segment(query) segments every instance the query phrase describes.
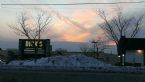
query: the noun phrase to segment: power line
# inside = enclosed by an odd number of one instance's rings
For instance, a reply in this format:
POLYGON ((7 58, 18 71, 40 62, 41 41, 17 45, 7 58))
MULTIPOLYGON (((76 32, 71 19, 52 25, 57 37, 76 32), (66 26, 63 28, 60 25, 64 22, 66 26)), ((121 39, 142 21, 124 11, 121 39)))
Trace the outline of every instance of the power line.
POLYGON ((25 6, 38 5, 90 5, 101 4, 105 4, 103 5, 108 4, 124 4, 131 3, 129 4, 140 3, 145 3, 145 1, 136 1, 132 2, 117 2, 103 3, 64 3, 60 4, 56 3, 52 4, 54 3, 50 4, 52 3, 48 4, 1 4, 1 6, 4 5, 9 6, 13 6, 18 5, 19 6, 20 5, 25 6))

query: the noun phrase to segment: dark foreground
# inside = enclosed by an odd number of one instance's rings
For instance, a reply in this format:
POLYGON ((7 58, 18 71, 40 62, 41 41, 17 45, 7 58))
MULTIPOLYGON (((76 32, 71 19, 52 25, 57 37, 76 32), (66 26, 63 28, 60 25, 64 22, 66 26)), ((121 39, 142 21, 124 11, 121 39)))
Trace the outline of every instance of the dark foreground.
POLYGON ((43 71, 42 72, 40 71, 15 71, 1 70, 0 73, 0 82, 145 82, 145 74, 139 74, 123 73, 102 73, 86 72, 51 72, 45 71, 47 72, 43 71))

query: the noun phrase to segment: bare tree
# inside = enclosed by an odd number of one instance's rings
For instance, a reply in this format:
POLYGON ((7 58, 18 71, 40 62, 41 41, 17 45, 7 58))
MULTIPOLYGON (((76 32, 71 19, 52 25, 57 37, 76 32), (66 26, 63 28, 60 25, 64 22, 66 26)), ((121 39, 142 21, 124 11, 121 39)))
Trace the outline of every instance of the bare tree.
POLYGON ((22 12, 17 18, 16 24, 7 25, 17 34, 17 35, 26 37, 28 39, 33 39, 34 41, 35 42, 31 42, 31 43, 35 49, 35 53, 36 55, 38 50, 37 47, 39 45, 39 41, 41 38, 42 33, 47 29, 49 24, 51 20, 51 18, 47 13, 43 12, 37 13, 37 15, 35 16, 27 15, 27 13, 23 12, 22 12), (38 40, 37 45, 35 45, 36 40, 38 40))
POLYGON ((89 45, 85 44, 83 44, 80 46, 80 50, 84 55, 88 55, 88 53, 90 49, 89 45))
POLYGON ((135 36, 139 33, 143 23, 142 23, 144 16, 144 14, 135 16, 127 16, 123 15, 123 13, 121 9, 119 7, 117 15, 115 16, 110 20, 109 21, 108 17, 105 12, 101 10, 97 11, 99 16, 100 16, 100 17, 104 22, 104 23, 99 25, 101 28, 102 29, 106 32, 107 37, 111 40, 114 41, 117 47, 117 50, 119 56, 120 54, 118 41, 119 43, 119 39, 122 37, 120 36, 132 37, 130 38, 137 37, 135 36))
POLYGON ((100 40, 92 40, 91 43, 93 43, 93 46, 88 44, 82 44, 80 47, 80 49, 84 55, 91 56, 98 58, 99 58, 99 54, 102 52, 104 52, 104 50, 108 48, 108 47, 105 42, 105 41, 98 39, 100 40))
POLYGON ((99 57, 99 53, 104 52, 104 50, 108 48, 108 47, 105 42, 106 41, 104 41, 100 39, 96 40, 92 40, 91 43, 93 43, 93 47, 94 57, 95 55, 98 59, 99 57))
POLYGON ((38 13, 36 17, 31 17, 27 15, 27 13, 22 12, 20 16, 17 17, 17 22, 15 23, 18 23, 14 25, 13 23, 13 25, 9 25, 10 28, 14 30, 14 32, 18 35, 27 37, 29 39, 40 39, 43 32, 48 28, 48 24, 50 23, 50 18, 51 20, 50 16, 49 16, 44 12, 38 13))

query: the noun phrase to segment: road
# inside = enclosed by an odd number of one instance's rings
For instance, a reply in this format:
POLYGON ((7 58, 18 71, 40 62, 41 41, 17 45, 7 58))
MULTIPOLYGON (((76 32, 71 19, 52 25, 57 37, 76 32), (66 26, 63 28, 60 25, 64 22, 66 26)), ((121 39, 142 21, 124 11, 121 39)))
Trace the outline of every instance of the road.
POLYGON ((123 73, 103 73, 87 72, 68 72, 62 71, 64 72, 56 72, 52 71, 54 72, 48 71, 24 71, 20 70, 22 71, 16 70, 18 71, 12 70, 0 70, 0 82, 145 82, 145 74, 139 74, 123 73))

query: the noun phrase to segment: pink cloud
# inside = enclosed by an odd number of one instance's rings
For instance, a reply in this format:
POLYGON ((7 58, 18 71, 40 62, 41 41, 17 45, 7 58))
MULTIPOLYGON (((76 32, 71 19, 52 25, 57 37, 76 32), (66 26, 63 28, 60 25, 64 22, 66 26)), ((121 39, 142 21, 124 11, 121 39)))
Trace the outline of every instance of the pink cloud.
MULTIPOLYGON (((87 41, 88 39, 102 37, 104 38, 105 36, 102 30, 98 29, 94 29, 95 28, 99 28, 95 25, 102 22, 102 21, 97 15, 96 11, 92 9, 72 9, 71 13, 69 13, 69 16, 65 16, 67 15, 61 13, 53 8, 49 6, 38 6, 40 7, 35 7, 35 9, 39 11, 40 10, 42 10, 48 12, 49 15, 54 16, 51 18, 55 18, 52 21, 53 24, 50 25, 50 30, 51 28, 50 32, 48 29, 48 33, 45 33, 50 35, 52 36, 56 36, 53 38, 55 38, 67 41, 87 41), (96 30, 96 32, 94 33, 91 32, 92 29, 96 30)), ((112 17, 116 14, 112 14, 112 12, 114 13, 115 11, 113 9, 107 8, 106 7, 106 11, 112 15, 111 17, 112 17)), ((103 2, 105 2, 108 0, 103 0, 103 2)), ((96 9, 97 11, 97 8, 96 9)), ((30 13, 30 10, 29 11, 30 13)))
POLYGON ((83 42, 87 39, 85 38, 90 36, 90 34, 88 33, 82 33, 78 35, 77 34, 75 35, 65 35, 62 37, 61 38, 66 41, 79 42, 83 42))

